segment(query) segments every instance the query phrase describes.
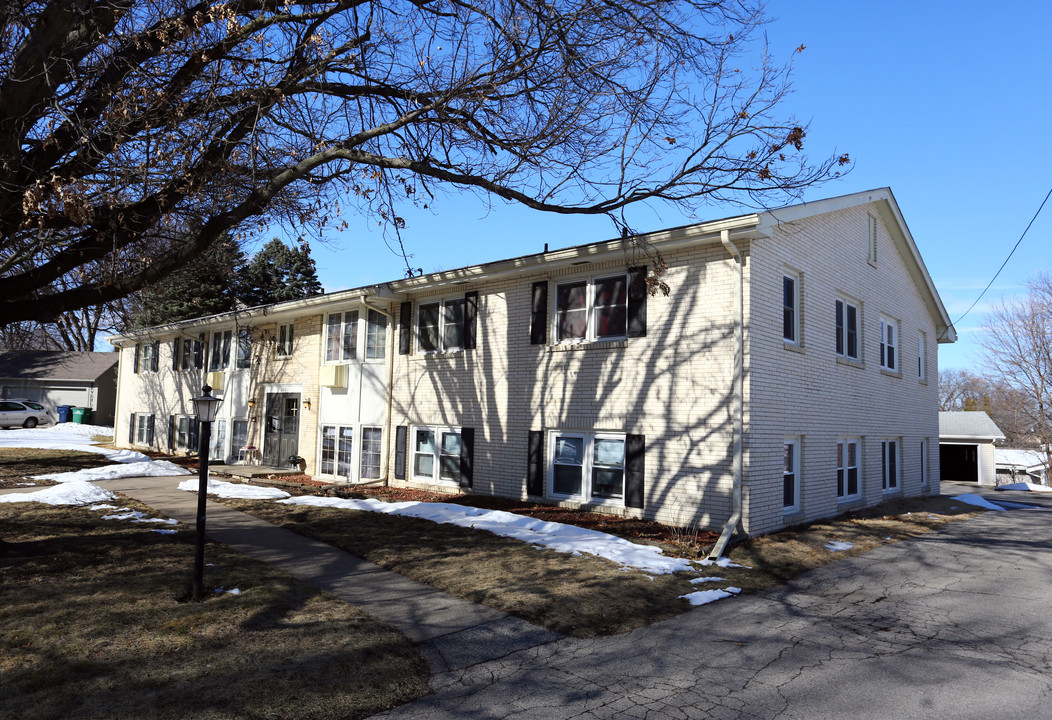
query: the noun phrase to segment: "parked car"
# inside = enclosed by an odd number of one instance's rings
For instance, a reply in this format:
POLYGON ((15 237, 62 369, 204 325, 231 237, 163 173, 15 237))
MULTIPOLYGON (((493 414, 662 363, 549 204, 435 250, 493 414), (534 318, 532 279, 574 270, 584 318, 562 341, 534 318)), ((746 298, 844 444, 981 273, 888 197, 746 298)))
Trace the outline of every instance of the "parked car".
POLYGON ((32 429, 41 423, 50 423, 51 419, 45 407, 38 402, 21 399, 15 400, 9 399, 0 401, 0 428, 8 428, 18 426, 32 429))

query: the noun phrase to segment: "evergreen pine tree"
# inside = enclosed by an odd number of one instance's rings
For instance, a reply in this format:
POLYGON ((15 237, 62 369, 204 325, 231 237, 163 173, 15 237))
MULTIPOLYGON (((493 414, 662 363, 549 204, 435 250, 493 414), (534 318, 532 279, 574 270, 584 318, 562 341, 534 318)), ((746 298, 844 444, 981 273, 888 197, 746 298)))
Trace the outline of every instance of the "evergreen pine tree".
POLYGON ((323 288, 317 276, 315 261, 310 256, 310 248, 305 242, 299 248, 291 248, 275 237, 255 255, 244 270, 239 281, 239 298, 249 307, 304 298, 323 294, 323 288))

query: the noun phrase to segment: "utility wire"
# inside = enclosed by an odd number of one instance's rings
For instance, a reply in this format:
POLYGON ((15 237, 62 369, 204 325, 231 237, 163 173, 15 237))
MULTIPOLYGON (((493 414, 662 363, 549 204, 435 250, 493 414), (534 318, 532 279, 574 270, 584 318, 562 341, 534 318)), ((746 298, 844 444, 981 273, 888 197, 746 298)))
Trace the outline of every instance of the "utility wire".
POLYGON ((994 276, 972 304, 953 324, 954 325, 961 322, 978 303, 993 284, 1001 272, 1005 267, 1020 244, 1034 223, 1052 194, 1051 188, 1048 194, 1047 194, 1031 220, 994 276))

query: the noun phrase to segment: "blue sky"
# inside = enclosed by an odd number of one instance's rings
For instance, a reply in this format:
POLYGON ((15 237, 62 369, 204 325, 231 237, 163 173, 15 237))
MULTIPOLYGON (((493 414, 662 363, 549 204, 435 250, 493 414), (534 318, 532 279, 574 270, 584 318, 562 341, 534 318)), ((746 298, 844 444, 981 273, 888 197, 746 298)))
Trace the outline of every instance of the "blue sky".
MULTIPOLYGON (((766 31, 774 57, 788 59, 801 43, 806 51, 795 56, 793 91, 785 107, 811 125, 806 147, 815 158, 847 151, 856 162, 850 175, 807 192, 807 201, 890 185, 952 319, 956 322, 997 270, 1052 186, 1052 137, 1047 33, 1052 26, 1052 4, 1032 2, 829 2, 780 0, 767 8, 775 19, 766 31)), ((548 242, 555 248, 613 237, 610 221, 599 218, 554 216, 466 195, 441 196, 430 211, 406 213, 408 224, 402 235, 414 264, 427 272, 537 252, 548 242)), ((1022 291, 1027 278, 1040 271, 1052 271, 1049 251, 1052 228, 1051 202, 987 295, 958 326, 959 342, 940 346, 939 366, 980 370, 983 351, 977 343, 989 304, 1022 291)), ((312 249, 326 291, 400 278, 405 270, 400 259, 387 248, 372 219, 360 218, 344 233, 312 249)), ((666 208, 639 208, 631 218, 638 230, 653 230, 738 213, 738 208, 708 207, 691 219, 666 208)))

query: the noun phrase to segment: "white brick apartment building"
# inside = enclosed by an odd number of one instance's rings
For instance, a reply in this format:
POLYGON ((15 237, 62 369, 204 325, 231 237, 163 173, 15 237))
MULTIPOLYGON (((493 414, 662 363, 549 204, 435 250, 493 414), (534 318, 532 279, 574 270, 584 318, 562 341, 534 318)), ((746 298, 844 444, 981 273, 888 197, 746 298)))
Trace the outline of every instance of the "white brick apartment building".
POLYGON ((209 378, 225 400, 213 439, 213 457, 230 461, 257 453, 270 463, 297 454, 317 480, 375 481, 580 505, 715 530, 739 515, 745 532, 759 533, 878 502, 889 496, 939 493, 936 343, 954 341, 953 329, 890 190, 883 189, 648 234, 645 249, 616 239, 161 327, 112 338, 122 349, 116 439, 132 446, 193 448, 190 396, 209 378), (647 293, 646 276, 660 253, 669 295, 647 293))

